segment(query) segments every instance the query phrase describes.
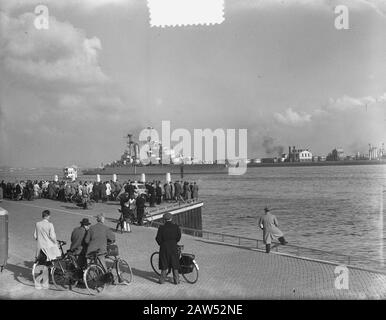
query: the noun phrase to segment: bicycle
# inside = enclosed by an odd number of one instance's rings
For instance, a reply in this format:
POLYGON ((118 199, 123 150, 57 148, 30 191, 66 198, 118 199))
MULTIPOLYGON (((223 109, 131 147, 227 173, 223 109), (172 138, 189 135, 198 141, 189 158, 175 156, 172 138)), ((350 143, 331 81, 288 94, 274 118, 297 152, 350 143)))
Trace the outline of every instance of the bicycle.
MULTIPOLYGON (((41 255, 40 257, 40 253, 38 257, 37 256, 34 263, 32 267, 32 275, 34 283, 36 283, 36 279, 41 275, 43 271, 43 267, 47 267, 49 270, 49 275, 53 274, 52 273, 52 269, 54 265, 52 261, 47 262, 46 260, 43 261, 41 255)), ((65 241, 61 241, 59 240, 58 242, 61 253, 61 255, 62 259, 65 255, 63 249, 63 245, 67 244, 66 243, 65 241)), ((52 281, 52 277, 51 275, 51 279, 52 281)))
POLYGON ((132 271, 130 265, 123 259, 118 256, 118 247, 111 243, 107 253, 101 253, 99 249, 96 251, 92 252, 87 256, 90 260, 83 275, 83 280, 86 287, 90 294, 94 295, 102 292, 107 285, 114 284, 123 284, 127 285, 131 283, 133 279, 132 271), (99 257, 104 255, 106 259, 106 268, 99 257), (115 269, 115 275, 113 274, 112 269, 115 269), (107 263, 111 263, 109 267, 107 267, 107 263))
POLYGON ((72 250, 67 250, 66 254, 63 254, 62 246, 67 243, 63 241, 59 241, 62 252, 62 257, 58 259, 53 261, 53 266, 50 273, 51 275, 52 281, 56 288, 60 290, 64 289, 67 290, 72 290, 72 287, 76 287, 83 277, 83 269, 78 266, 77 259, 77 255, 73 254, 72 250))
MULTIPOLYGON (((180 266, 179 272, 182 276, 188 283, 193 284, 197 282, 199 274, 199 267, 195 259, 195 254, 182 253, 184 246, 182 245, 178 245, 178 254, 179 258, 180 266)), ((159 264, 159 252, 157 251, 152 254, 150 258, 151 267, 158 276, 162 273, 158 270, 159 264)), ((171 273, 171 269, 168 269, 167 275, 171 273)))

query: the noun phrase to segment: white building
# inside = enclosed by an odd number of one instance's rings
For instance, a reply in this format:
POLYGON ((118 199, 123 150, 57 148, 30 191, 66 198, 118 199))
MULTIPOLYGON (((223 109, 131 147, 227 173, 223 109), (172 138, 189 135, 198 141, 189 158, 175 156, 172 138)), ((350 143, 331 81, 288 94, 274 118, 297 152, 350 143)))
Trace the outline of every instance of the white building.
POLYGON ((289 149, 289 153, 288 158, 290 162, 305 162, 312 161, 313 157, 311 152, 307 149, 297 149, 294 147, 293 146, 292 151, 290 147, 289 149))
POLYGON ((299 161, 301 162, 308 161, 312 161, 312 153, 310 151, 306 150, 298 150, 300 151, 299 154, 299 161))

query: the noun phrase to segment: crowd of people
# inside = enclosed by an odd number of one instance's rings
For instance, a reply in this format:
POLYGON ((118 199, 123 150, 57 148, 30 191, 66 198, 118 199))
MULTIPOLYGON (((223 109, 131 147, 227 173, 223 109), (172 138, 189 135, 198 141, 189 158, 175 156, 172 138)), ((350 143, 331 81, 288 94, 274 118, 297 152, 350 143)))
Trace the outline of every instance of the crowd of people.
MULTIPOLYGON (((102 182, 82 181, 72 181, 64 180, 60 181, 34 180, 7 182, 3 180, 0 185, 0 196, 13 200, 31 200, 40 198, 44 198, 68 202, 75 202, 82 198, 91 199, 96 202, 103 201, 101 202, 120 200, 120 197, 126 192, 133 194, 137 197, 141 191, 138 187, 137 181, 127 181, 123 183, 119 181, 106 181, 102 182)), ((146 199, 151 207, 162 203, 162 201, 186 201, 191 199, 198 200, 198 185, 194 182, 181 181, 161 183, 161 181, 153 181, 144 183, 146 190, 146 199)))

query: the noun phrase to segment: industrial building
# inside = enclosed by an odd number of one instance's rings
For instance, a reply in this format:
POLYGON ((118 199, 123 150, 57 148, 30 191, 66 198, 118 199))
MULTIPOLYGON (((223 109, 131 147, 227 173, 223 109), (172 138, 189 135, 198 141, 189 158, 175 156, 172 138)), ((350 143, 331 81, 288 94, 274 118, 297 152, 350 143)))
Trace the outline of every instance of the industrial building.
POLYGON ((291 147, 290 146, 288 155, 287 162, 311 162, 313 161, 313 157, 311 152, 307 149, 296 149, 294 145, 291 150, 291 147))

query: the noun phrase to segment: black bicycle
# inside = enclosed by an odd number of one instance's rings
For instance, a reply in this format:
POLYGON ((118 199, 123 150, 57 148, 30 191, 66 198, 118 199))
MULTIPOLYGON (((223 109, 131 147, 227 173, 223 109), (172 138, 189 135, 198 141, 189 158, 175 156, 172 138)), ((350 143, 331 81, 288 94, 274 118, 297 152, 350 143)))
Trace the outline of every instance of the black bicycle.
POLYGON ((76 255, 69 249, 64 255, 62 247, 67 243, 64 241, 58 241, 62 254, 61 258, 53 261, 53 266, 50 273, 51 275, 52 281, 57 289, 62 290, 72 290, 72 287, 76 287, 78 283, 82 280, 83 274, 83 269, 78 266, 77 259, 80 255, 76 255))
MULTIPOLYGON (((199 267, 195 259, 195 255, 187 253, 182 253, 184 246, 182 245, 178 245, 178 251, 180 266, 179 272, 185 280, 189 283, 193 284, 197 282, 199 274, 199 267)), ((157 275, 160 276, 159 265, 159 253, 158 251, 151 254, 150 261, 152 268, 157 275)), ((171 273, 171 269, 168 269, 167 275, 171 273)))
POLYGON ((114 284, 123 284, 127 285, 131 283, 133 279, 133 276, 131 268, 128 262, 118 256, 118 248, 114 243, 107 246, 107 253, 101 253, 99 250, 92 252, 87 256, 90 260, 83 275, 83 280, 86 287, 91 295, 94 295, 102 292, 107 285, 114 284), (101 256, 105 256, 106 268, 99 257, 101 256), (112 270, 115 269, 115 272, 112 270))

